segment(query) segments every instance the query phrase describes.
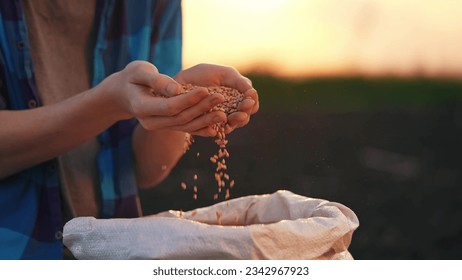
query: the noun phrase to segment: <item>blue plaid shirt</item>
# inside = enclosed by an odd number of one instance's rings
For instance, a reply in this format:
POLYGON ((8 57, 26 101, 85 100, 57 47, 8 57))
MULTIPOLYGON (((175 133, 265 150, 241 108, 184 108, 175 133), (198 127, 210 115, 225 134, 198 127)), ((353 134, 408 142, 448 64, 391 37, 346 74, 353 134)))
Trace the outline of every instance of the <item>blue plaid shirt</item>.
MULTIPOLYGON (((146 60, 156 65, 161 73, 172 76, 181 70, 181 37, 182 33, 181 10, 181 0, 151 0, 139 1, 117 0, 98 0, 96 10, 96 42, 94 50, 92 86, 96 85, 109 75, 124 68, 132 60, 146 60)), ((51 160, 20 172, 0 181, 0 259, 62 259, 62 219, 58 170, 56 170, 56 160, 51 160)), ((19 110, 42 106, 36 85, 25 20, 20 0, 0 0, 0 109, 19 110)), ((137 120, 127 120, 118 122, 98 136, 101 146, 98 163, 102 201, 102 217, 134 217, 141 216, 132 162, 131 135, 137 120)))

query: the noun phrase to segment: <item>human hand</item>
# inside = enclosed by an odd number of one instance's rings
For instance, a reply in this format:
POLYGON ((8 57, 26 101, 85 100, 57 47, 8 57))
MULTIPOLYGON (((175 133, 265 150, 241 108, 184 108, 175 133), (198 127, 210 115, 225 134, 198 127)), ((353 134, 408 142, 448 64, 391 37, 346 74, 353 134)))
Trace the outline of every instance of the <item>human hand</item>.
POLYGON ((239 127, 246 125, 250 121, 250 116, 258 111, 259 107, 258 93, 252 86, 251 80, 243 76, 234 68, 225 66, 209 64, 199 64, 197 65, 182 71, 173 78, 181 84, 191 84, 199 86, 227 86, 238 90, 244 94, 244 99, 238 106, 238 112, 233 113, 228 116, 225 132, 228 133, 239 127))
POLYGON ((142 61, 136 61, 127 65, 123 70, 112 75, 106 79, 98 86, 104 91, 109 93, 115 107, 121 119, 126 119, 134 117, 138 119, 141 126, 146 130, 167 129, 181 131, 190 133, 194 135, 207 136, 213 136, 217 133, 211 129, 211 125, 217 123, 226 121, 226 115, 222 112, 208 112, 215 106, 224 101, 223 95, 210 95, 205 88, 198 88, 187 93, 183 94, 179 94, 181 89, 180 85, 173 79, 165 75, 160 74, 155 66, 150 63, 142 61))

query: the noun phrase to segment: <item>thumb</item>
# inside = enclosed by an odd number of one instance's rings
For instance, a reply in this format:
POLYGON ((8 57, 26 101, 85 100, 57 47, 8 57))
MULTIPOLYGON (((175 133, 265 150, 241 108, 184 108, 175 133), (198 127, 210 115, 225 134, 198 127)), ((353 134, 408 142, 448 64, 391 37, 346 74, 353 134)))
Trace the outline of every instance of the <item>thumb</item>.
POLYGON ((144 61, 134 61, 127 65, 124 71, 128 72, 130 79, 131 83, 148 87, 157 95, 162 95, 168 97, 174 96, 179 94, 181 89, 180 85, 176 81, 170 77, 166 75, 159 73, 157 68, 152 64, 148 62, 144 61))

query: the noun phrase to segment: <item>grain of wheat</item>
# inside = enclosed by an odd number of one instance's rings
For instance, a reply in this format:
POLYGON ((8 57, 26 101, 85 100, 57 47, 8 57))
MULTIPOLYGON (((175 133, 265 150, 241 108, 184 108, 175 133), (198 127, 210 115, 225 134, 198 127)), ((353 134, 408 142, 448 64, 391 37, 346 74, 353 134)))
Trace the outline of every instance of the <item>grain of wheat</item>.
POLYGON ((216 211, 217 224, 220 225, 222 225, 222 221, 221 219, 222 215, 222 211, 218 210, 219 211, 216 211))

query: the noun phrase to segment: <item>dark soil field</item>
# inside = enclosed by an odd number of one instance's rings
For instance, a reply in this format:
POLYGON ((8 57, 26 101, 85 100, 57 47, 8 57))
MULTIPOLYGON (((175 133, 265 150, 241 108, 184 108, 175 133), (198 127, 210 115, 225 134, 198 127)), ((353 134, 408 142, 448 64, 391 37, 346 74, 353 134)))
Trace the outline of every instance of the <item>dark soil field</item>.
MULTIPOLYGON (((261 98, 261 109, 252 119, 249 125, 234 132, 229 136, 228 149, 231 155, 227 162, 229 174, 237 182, 231 193, 231 198, 247 195, 271 193, 282 188, 304 196, 321 198, 341 203, 351 208, 359 218, 360 226, 354 234, 350 250, 355 259, 462 259, 462 81, 419 78, 409 79, 387 78, 324 78, 301 80, 284 80, 268 76, 250 75, 261 98)), ((215 167, 208 159, 218 149, 212 139, 196 138, 196 142, 181 160, 168 179, 156 188, 141 192, 144 213, 149 214, 172 209, 188 210, 213 204, 213 194, 217 191, 214 177, 215 167), (193 200, 193 189, 181 190, 180 182, 192 183, 194 174, 198 175, 198 200, 193 200)))

